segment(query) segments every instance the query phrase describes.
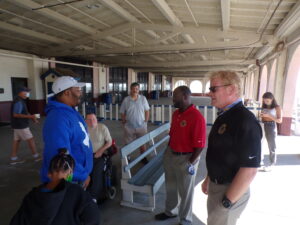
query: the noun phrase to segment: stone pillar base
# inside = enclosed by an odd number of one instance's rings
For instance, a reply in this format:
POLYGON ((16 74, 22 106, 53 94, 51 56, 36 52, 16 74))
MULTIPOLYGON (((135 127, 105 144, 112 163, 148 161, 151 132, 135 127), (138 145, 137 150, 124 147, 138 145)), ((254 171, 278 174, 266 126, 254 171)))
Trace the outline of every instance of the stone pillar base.
POLYGON ((282 118, 282 122, 281 124, 277 124, 278 126, 278 134, 281 135, 290 136, 291 134, 291 130, 292 118, 290 117, 284 117, 282 118))

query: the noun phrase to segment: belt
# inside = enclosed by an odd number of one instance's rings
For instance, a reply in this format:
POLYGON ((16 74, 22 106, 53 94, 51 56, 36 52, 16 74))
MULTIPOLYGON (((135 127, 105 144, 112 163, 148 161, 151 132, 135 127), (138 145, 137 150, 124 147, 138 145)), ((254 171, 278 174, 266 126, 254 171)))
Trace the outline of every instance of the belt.
POLYGON ((216 184, 228 184, 232 182, 225 179, 210 178, 211 182, 215 183, 216 184))
POLYGON ((268 124, 274 124, 276 122, 274 121, 263 121, 263 123, 268 124))
POLYGON ((191 154, 194 152, 178 152, 170 151, 175 155, 184 155, 191 154))

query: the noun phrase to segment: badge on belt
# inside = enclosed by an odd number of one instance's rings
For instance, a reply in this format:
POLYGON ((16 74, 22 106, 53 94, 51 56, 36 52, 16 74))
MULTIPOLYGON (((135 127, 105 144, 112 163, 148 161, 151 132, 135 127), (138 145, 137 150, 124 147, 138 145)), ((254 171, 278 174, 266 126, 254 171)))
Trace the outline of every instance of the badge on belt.
POLYGON ((218 134, 223 134, 226 130, 227 124, 222 124, 219 128, 218 130, 218 134))

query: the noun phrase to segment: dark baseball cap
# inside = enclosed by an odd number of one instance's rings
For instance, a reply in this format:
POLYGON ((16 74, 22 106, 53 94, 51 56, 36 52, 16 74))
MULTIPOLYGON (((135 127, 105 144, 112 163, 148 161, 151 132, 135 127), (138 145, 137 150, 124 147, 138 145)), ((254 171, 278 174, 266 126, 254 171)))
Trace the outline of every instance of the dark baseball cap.
POLYGON ((29 92, 32 90, 26 87, 19 87, 17 90, 17 94, 21 92, 29 92))

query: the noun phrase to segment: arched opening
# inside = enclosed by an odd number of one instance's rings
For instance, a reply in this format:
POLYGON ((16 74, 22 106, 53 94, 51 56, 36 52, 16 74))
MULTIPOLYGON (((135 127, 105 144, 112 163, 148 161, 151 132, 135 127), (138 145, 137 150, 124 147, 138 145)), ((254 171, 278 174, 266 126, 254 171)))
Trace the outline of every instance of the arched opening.
POLYGON ((299 92, 300 84, 300 80, 299 76, 300 70, 300 63, 299 65, 300 57, 300 47, 299 45, 291 58, 291 61, 289 65, 285 87, 283 103, 283 124, 282 122, 280 133, 284 135, 290 135, 292 132, 297 135, 300 135, 300 90, 299 92))
POLYGON ((181 85, 187 86, 186 82, 183 80, 179 80, 175 83, 174 88, 175 89, 179 86, 183 86, 181 85))
POLYGON ((260 89, 259 100, 260 102, 262 98, 262 95, 266 92, 267 88, 267 68, 266 64, 263 68, 261 73, 260 86, 259 91, 260 89))
POLYGON ((192 93, 202 93, 202 86, 203 86, 201 81, 197 80, 195 80, 191 82, 190 87, 192 93))
POLYGON ((268 81, 268 86, 267 90, 270 92, 274 93, 275 87, 274 89, 276 75, 277 59, 275 60, 274 61, 272 65, 270 76, 269 83, 268 81))

